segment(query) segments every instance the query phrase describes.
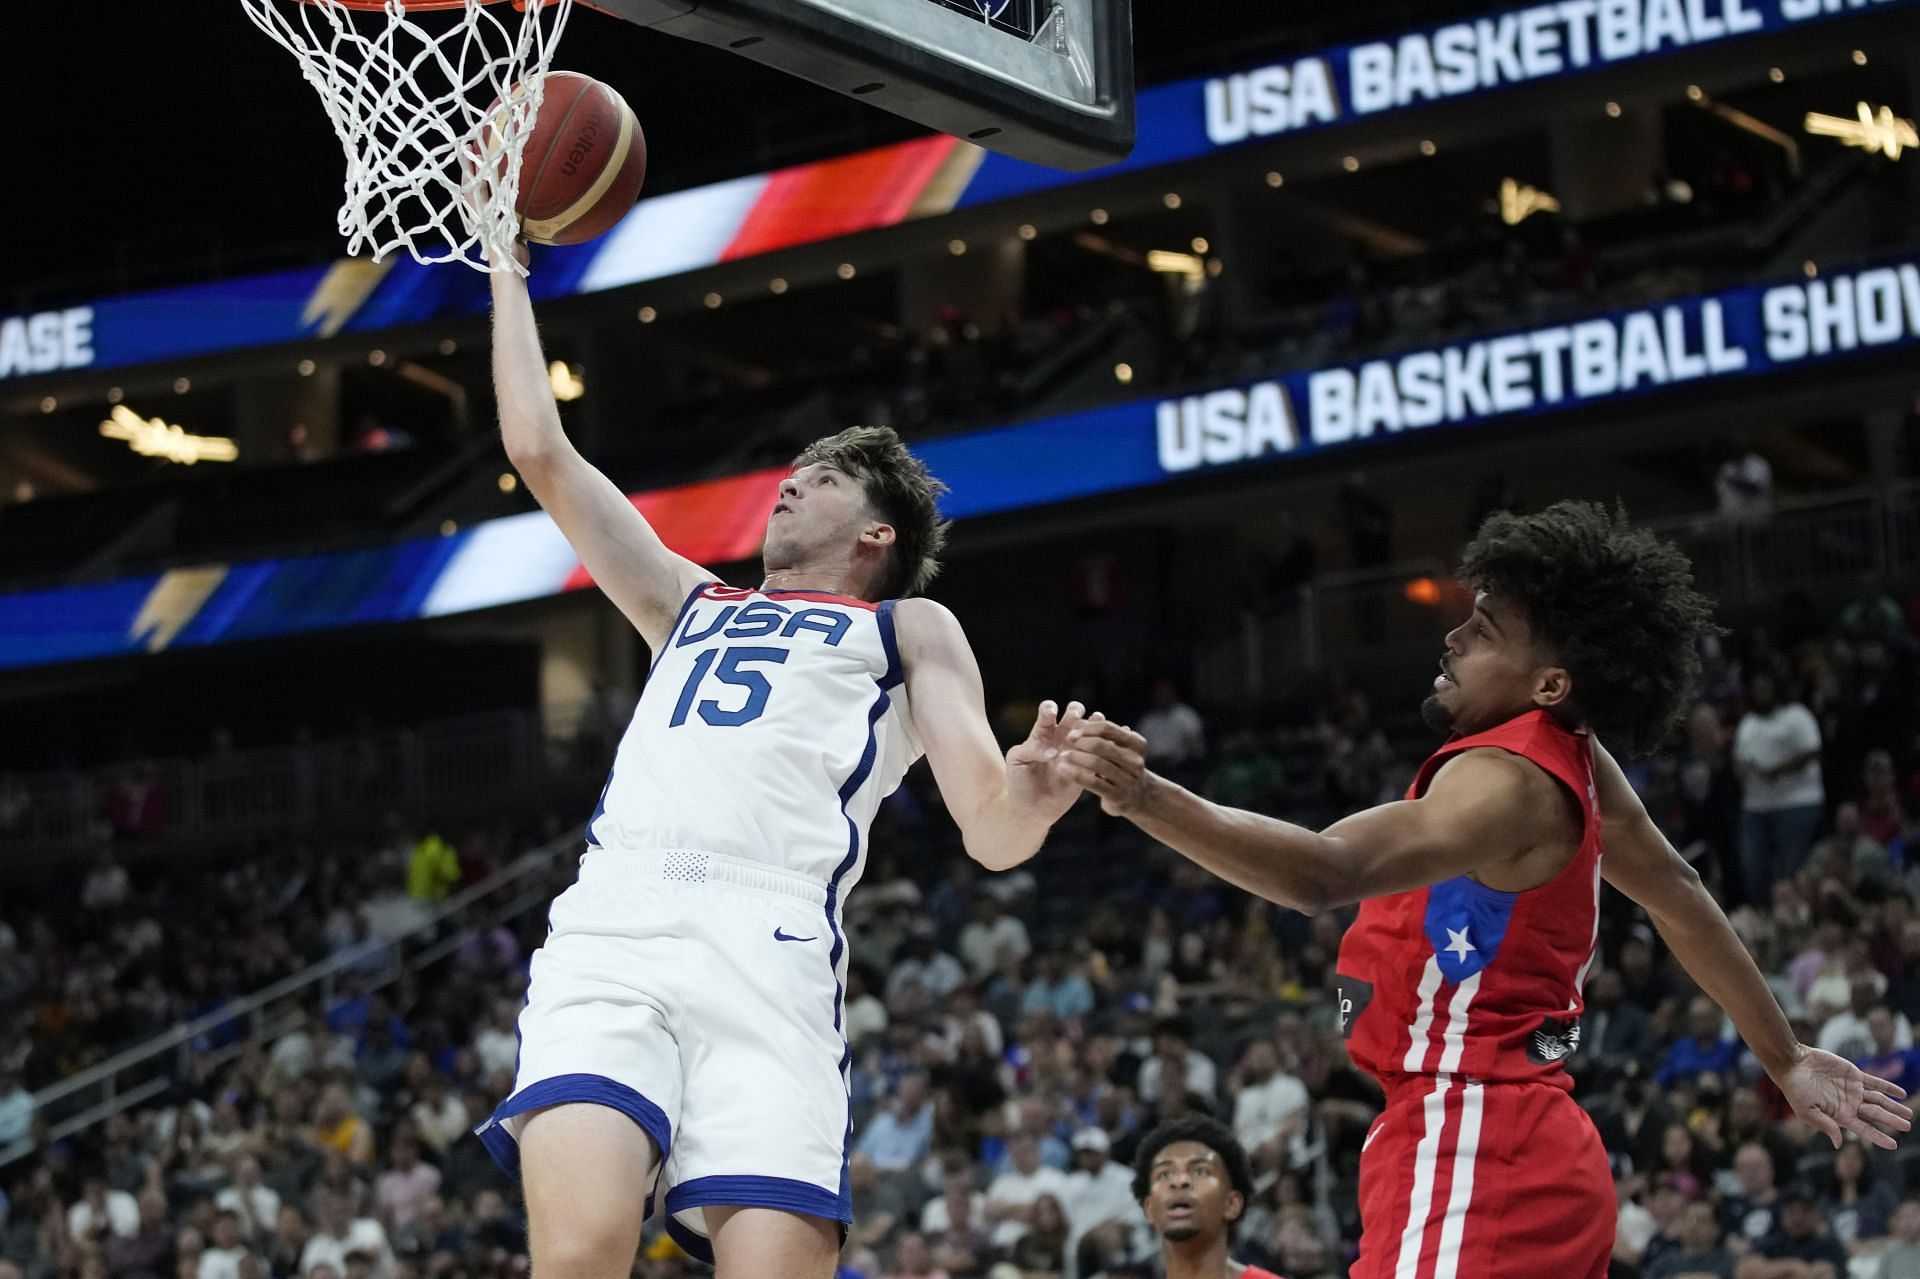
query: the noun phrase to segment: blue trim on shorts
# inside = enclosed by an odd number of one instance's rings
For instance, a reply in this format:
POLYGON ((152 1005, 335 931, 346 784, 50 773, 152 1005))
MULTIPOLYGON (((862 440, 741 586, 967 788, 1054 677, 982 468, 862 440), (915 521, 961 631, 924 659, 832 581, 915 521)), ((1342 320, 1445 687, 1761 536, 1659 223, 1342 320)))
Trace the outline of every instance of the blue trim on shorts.
POLYGON ((664 1218, 665 1232, 681 1249, 696 1260, 711 1266, 716 1264, 711 1242, 708 1237, 690 1228, 669 1213, 664 1218))
POLYGON ((705 1207, 743 1207, 764 1208, 819 1218, 837 1223, 843 1247, 852 1221, 852 1204, 845 1192, 837 1195, 810 1183, 784 1178, 754 1175, 721 1175, 699 1178, 677 1185, 668 1192, 665 1203, 665 1227, 672 1240, 691 1256, 710 1265, 715 1263, 710 1239, 677 1219, 678 1212, 705 1207))
POLYGON ((631 1087, 599 1074, 575 1073, 542 1079, 506 1099, 483 1124, 473 1130, 499 1167, 516 1181, 520 1175, 520 1154, 518 1142, 503 1126, 503 1121, 531 1110, 566 1103, 590 1103, 608 1107, 631 1118, 656 1144, 663 1165, 672 1147, 671 1123, 659 1107, 631 1087))

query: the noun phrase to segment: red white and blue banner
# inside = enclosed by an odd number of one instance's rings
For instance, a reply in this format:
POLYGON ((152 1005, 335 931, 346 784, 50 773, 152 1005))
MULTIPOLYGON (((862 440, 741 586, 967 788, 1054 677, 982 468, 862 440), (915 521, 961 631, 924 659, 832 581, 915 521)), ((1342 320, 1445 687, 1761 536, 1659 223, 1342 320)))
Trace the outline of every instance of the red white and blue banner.
MULTIPOLYGON (((1326 451, 1376 446, 1407 433, 1538 420, 1557 411, 1855 359, 1920 344, 1920 255, 1823 275, 1740 288, 1232 385, 1173 399, 1138 398, 1102 408, 926 441, 914 449, 951 488, 942 510, 960 520, 1167 483, 1200 473, 1266 466, 1326 451)), ((591 585, 577 557, 546 513, 534 512, 481 523, 448 536, 357 550, 183 567, 114 582, 0 596, 0 668, 31 666, 453 614, 549 596, 591 585)), ((784 467, 634 495, 632 500, 676 552, 715 568, 756 558, 784 467)))
MULTIPOLYGON (((1916 0, 1553 0, 1387 38, 1291 58, 1212 79, 1190 79, 1142 90, 1138 102, 1138 143, 1127 160, 1082 174, 1046 169, 940 135, 645 199, 608 235, 589 244, 542 251, 530 284, 537 301, 617 288, 1072 184, 1165 165, 1283 134, 1296 134, 1765 34, 1795 31, 1830 18, 1897 9, 1916 0)), ((106 369, 381 330, 485 312, 486 281, 475 271, 427 268, 402 258, 383 265, 360 261, 162 290, 0 319, 0 381, 76 369, 106 369)))

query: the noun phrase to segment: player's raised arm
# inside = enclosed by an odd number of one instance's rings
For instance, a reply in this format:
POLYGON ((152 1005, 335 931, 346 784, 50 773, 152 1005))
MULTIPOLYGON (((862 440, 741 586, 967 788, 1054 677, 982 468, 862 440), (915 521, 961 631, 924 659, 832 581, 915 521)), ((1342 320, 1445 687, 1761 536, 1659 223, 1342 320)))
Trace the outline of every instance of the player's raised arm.
POLYGON ((1258 814, 1217 805, 1145 769, 1143 738, 1130 728, 1096 717, 1075 730, 1061 764, 1061 772, 1102 799, 1104 807, 1219 877, 1268 900, 1311 914, 1360 900, 1421 887, 1470 872, 1489 870, 1490 850, 1516 850, 1521 855, 1552 840, 1562 818, 1552 781, 1522 761, 1496 750, 1465 751, 1441 768, 1422 799, 1390 803, 1350 816, 1320 832, 1258 814))
POLYGON ((493 365, 503 440, 509 460, 562 531, 597 584, 656 651, 671 630, 678 611, 690 592, 711 574, 669 549, 625 495, 575 449, 564 433, 539 340, 526 281, 509 270, 491 272, 493 299, 493 365))
POLYGON ((893 611, 914 725, 946 804, 962 834, 968 855, 991 870, 1007 870, 1037 853, 1049 829, 1078 797, 1081 788, 1061 776, 1053 763, 1067 733, 1080 722, 1084 709, 1075 701, 1060 715, 1054 702, 1041 703, 1031 736, 1002 757, 986 716, 983 684, 975 656, 957 619, 945 606, 924 598, 901 600, 893 611))
POLYGON ((1602 816, 1604 878, 1646 910, 1671 951, 1704 992, 1732 1017, 1741 1037, 1802 1118, 1839 1146, 1844 1130, 1887 1150, 1896 1147, 1893 1134, 1910 1130, 1912 1111, 1897 1100, 1907 1094, 1899 1086, 1866 1074, 1842 1058, 1799 1042, 1758 968, 1696 871, 1676 850, 1654 823, 1611 755, 1595 740, 1593 752, 1602 816))

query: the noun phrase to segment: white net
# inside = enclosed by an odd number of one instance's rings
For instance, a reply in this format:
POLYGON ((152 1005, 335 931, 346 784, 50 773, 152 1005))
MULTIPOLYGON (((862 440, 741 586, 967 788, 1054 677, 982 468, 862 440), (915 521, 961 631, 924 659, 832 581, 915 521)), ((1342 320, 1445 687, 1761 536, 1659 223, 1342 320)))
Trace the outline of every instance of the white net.
POLYGON ((382 260, 401 248, 423 263, 460 261, 486 272, 489 249, 523 275, 512 254, 523 149, 542 101, 543 79, 571 9, 572 0, 524 0, 517 12, 492 0, 469 0, 409 14, 405 0, 386 0, 377 10, 351 7, 336 0, 240 0, 251 19, 299 60, 305 79, 319 94, 346 155, 346 184, 337 222, 352 254, 382 260))

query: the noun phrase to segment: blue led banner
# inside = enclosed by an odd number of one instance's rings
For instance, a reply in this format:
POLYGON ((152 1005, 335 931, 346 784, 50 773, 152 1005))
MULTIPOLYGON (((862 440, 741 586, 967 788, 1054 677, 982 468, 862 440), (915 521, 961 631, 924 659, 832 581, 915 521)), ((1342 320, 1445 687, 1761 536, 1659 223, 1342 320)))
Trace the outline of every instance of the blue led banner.
MULTIPOLYGON (((929 441, 916 450, 952 488, 942 508, 953 518, 966 519, 1153 486, 1199 473, 1263 466, 1331 450, 1368 448, 1409 432, 1523 420, 1554 412, 1909 347, 1920 341, 1920 257, 1770 285, 1757 285, 1228 386, 1174 399, 1140 399, 1086 412, 929 441)), ((452 535, 353 551, 177 568, 159 575, 0 597, 0 669, 435 616, 538 598, 587 584, 577 558, 544 512, 488 521, 452 535)), ((674 549, 710 558, 753 553, 780 475, 765 471, 637 497, 674 549)))
MULTIPOLYGON (((1772 32, 1792 31, 1831 17, 1894 9, 1920 0, 1555 0, 1386 39, 1343 47, 1211 79, 1189 79, 1140 93, 1136 150, 1122 163, 1078 175, 1031 165, 941 137, 648 198, 600 241, 540 252, 530 286, 540 300, 625 286, 952 210, 1194 158, 1218 149, 1312 130, 1772 32)), ((354 261, 96 301, 89 305, 0 318, 0 381, 78 369, 109 369, 481 314, 488 304, 484 278, 472 271, 428 268, 404 259, 383 265, 354 261)))

